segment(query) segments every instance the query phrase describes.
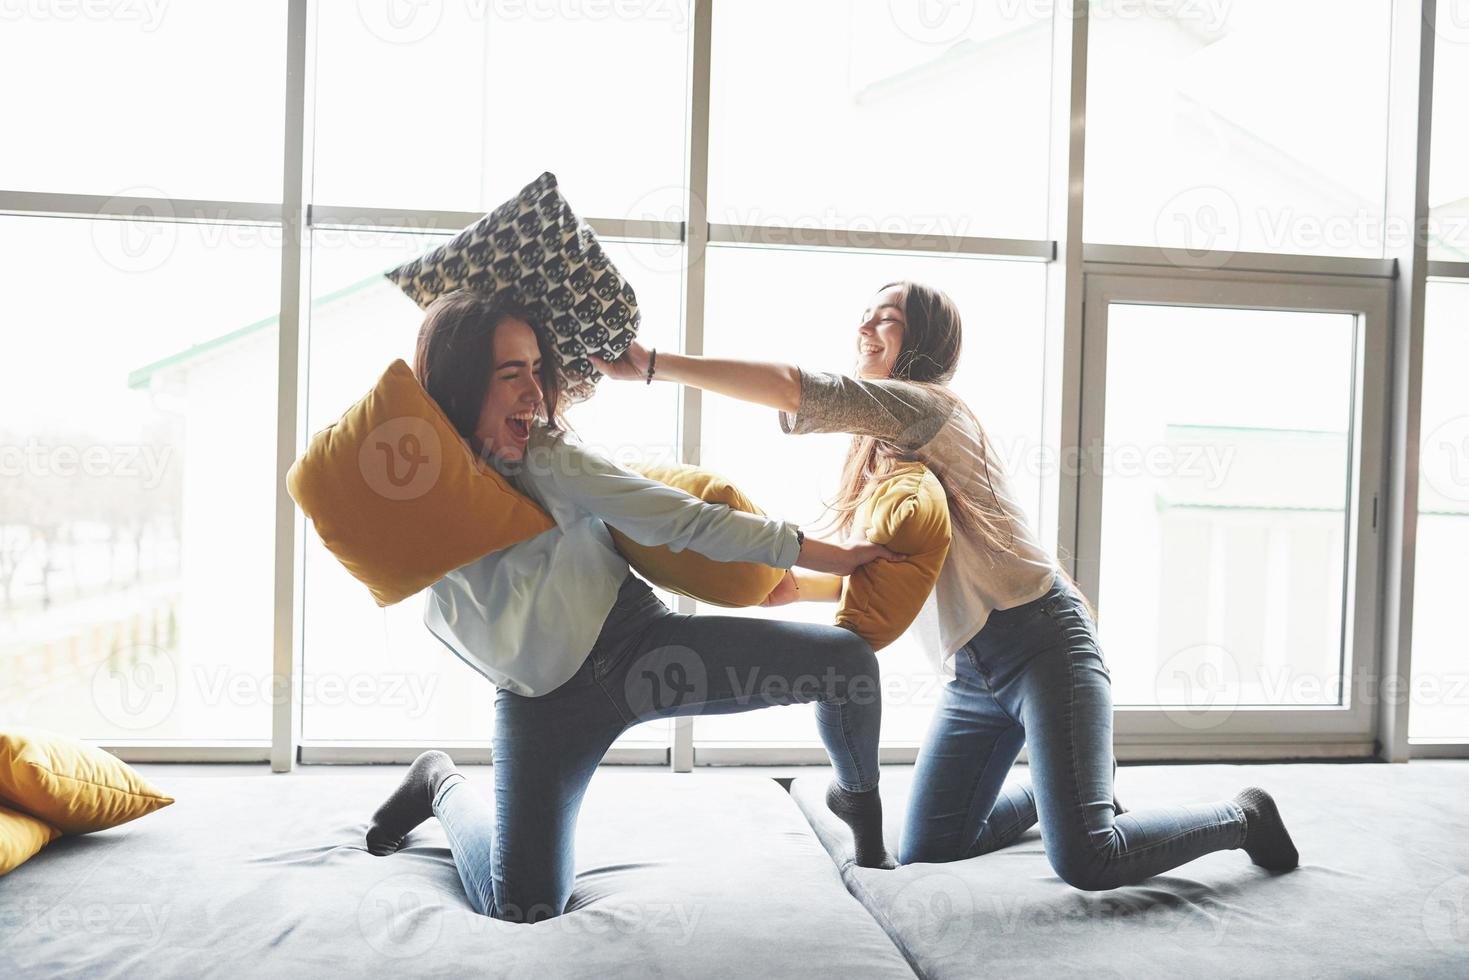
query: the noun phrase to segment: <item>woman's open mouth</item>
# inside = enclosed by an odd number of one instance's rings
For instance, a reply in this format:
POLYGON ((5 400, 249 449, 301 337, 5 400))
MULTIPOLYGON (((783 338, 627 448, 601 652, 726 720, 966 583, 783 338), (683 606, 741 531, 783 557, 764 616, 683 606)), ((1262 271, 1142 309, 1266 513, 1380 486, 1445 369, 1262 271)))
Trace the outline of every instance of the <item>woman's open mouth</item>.
POLYGON ((528 442, 531 423, 534 417, 534 413, 528 412, 523 412, 507 417, 506 424, 513 438, 520 443, 528 442))

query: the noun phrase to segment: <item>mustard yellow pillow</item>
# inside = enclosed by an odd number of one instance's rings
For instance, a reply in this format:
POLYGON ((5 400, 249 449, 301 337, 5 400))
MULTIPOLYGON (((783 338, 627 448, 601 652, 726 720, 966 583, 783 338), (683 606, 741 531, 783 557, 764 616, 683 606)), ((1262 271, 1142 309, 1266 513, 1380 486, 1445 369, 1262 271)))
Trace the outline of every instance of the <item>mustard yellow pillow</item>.
POLYGON ((157 790, 123 761, 99 748, 60 735, 29 728, 14 728, 0 731, 0 799, 66 834, 78 834, 105 829, 137 818, 173 803, 174 799, 157 790))
POLYGON ((24 813, 0 806, 0 875, 4 875, 26 861, 59 835, 59 831, 39 820, 24 813))
POLYGON ((867 539, 908 556, 900 561, 872 561, 845 580, 835 624, 851 629, 868 640, 874 650, 880 650, 898 638, 915 619, 935 585, 948 553, 952 531, 945 493, 937 478, 924 466, 913 462, 874 483, 856 514, 857 527, 867 527, 867 539))
MULTIPOLYGON (((646 546, 640 544, 608 525, 618 550, 642 577, 663 588, 710 604, 727 607, 753 606, 763 602, 783 577, 784 570, 758 563, 716 561, 688 549, 675 553, 665 546, 646 546)), ((698 467, 681 464, 646 465, 629 467, 646 477, 676 488, 710 503, 724 504, 736 510, 764 516, 763 512, 742 492, 720 476, 698 467)))
POLYGON ((314 435, 305 454, 288 470, 287 489, 314 525, 326 548, 370 591, 379 606, 389 606, 428 587, 449 572, 483 556, 538 535, 554 526, 550 517, 474 454, 402 359, 390 365, 373 389, 334 423, 314 435))

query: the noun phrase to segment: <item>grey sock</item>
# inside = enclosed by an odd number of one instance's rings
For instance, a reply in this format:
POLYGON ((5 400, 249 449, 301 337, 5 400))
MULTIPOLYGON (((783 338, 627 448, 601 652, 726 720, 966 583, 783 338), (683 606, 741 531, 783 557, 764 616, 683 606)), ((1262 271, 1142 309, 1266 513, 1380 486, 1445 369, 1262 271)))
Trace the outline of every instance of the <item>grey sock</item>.
POLYGON ((877 787, 864 792, 848 792, 833 781, 829 787, 826 798, 828 808, 852 830, 855 848, 856 862, 861 867, 893 869, 897 864, 887 854, 883 837, 881 801, 877 787))
POLYGON ((431 750, 421 754, 412 764, 401 783, 373 814, 366 836, 367 850, 378 857, 391 854, 401 848, 405 835, 431 816, 433 799, 444 779, 458 772, 451 758, 442 751, 431 750))
POLYGON ((1246 838, 1243 846, 1253 863, 1271 870, 1283 871, 1295 868, 1299 863, 1299 855, 1284 824, 1274 800, 1268 792, 1258 787, 1247 787, 1235 796, 1234 800, 1246 814, 1247 824, 1246 838))

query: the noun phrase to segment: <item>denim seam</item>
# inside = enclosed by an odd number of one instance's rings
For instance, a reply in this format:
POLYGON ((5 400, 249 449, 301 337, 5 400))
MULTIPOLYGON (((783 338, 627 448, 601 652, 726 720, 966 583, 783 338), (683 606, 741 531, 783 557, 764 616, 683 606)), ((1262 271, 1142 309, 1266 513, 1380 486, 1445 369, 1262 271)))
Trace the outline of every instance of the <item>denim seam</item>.
POLYGON ((1135 863, 1136 859, 1151 852, 1156 849, 1176 842, 1185 839, 1202 836, 1208 833, 1212 828, 1202 827, 1183 831, 1163 840, 1152 842, 1140 848, 1130 850, 1125 854, 1117 855, 1117 860, 1112 862, 1115 866, 1108 870, 1116 871, 1116 865, 1124 865, 1135 863))
POLYGON ((869 786, 868 777, 859 755, 853 746, 851 734, 848 722, 848 712, 842 709, 850 702, 844 701, 833 706, 838 710, 838 719, 842 731, 843 743, 847 753, 856 768, 859 784, 859 788, 848 792, 866 792, 876 787, 876 782, 869 786))
MULTIPOLYGON (((1063 646, 1062 654, 1066 659, 1068 680, 1065 705, 1065 724, 1070 751, 1068 765, 1072 794, 1069 804, 1076 810, 1081 810, 1081 798, 1077 768, 1078 758, 1075 719, 1075 705, 1076 687, 1075 666, 1069 654, 1069 646, 1063 646)), ((1091 833, 1090 818, 1082 811, 1082 823, 1089 842, 1091 833)))
MULTIPOLYGON (((607 664, 608 670, 600 673, 594 668, 593 676, 598 689, 602 692, 624 723, 624 730, 640 721, 629 704, 626 711, 608 688, 606 680, 612 664, 608 659, 607 664)), ((642 648, 643 641, 654 623, 648 622, 634 636, 626 639, 623 643, 632 645, 634 652, 642 648)), ((641 606, 635 611, 641 611, 641 606)))
MULTIPOLYGON (((458 834, 454 830, 452 821, 439 820, 446 834, 450 838, 451 854, 458 853, 464 853, 465 849, 458 834)), ((493 868, 490 868, 490 894, 484 915, 494 918, 496 911, 496 901, 495 897, 496 889, 494 883, 493 868)), ((498 832, 492 842, 492 847, 498 856, 499 836, 498 832)), ((456 781, 466 785, 460 789, 466 792, 468 783, 467 778, 456 781)), ((442 796, 437 796, 432 807, 436 807, 442 796)), ((485 896, 476 896, 482 899, 485 896)))
MULTIPOLYGON (((995 747, 1000 739, 996 738, 991 744, 991 753, 976 775, 974 784, 971 788, 969 808, 967 812, 972 812, 973 808, 974 791, 977 787, 981 777, 993 757, 995 747)), ((978 845, 984 831, 981 829, 976 831, 970 844, 964 853, 966 857, 979 856, 978 845)), ((1013 825, 1018 826, 1020 821, 1016 820, 1013 825)), ((997 792, 996 803, 1000 800, 997 792)), ((991 814, 993 813, 994 803, 991 807, 991 814)), ((987 827, 989 822, 987 817, 985 823, 987 827)), ((997 836, 1010 836, 1006 834, 997 836)), ((1000 788, 1003 789, 1003 782, 1000 788)))
MULTIPOLYGON (((974 771, 973 778, 967 795, 966 806, 966 822, 974 810, 974 803, 977 790, 983 776, 994 757, 999 738, 990 739, 988 746, 989 750, 984 760, 974 771)), ((966 852, 977 843, 980 832, 976 830, 971 841, 960 854, 966 852)))

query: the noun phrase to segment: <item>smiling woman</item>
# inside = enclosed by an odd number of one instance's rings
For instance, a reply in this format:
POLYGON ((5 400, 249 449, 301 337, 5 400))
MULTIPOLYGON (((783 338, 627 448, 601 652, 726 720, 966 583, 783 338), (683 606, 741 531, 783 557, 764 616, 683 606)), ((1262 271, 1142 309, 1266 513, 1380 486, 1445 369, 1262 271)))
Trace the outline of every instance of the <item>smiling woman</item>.
POLYGON ((483 459, 493 454, 508 459, 520 459, 529 440, 531 422, 538 417, 560 429, 562 384, 547 334, 536 326, 535 312, 504 297, 493 298, 463 290, 447 294, 430 305, 419 334, 414 373, 460 432, 472 432, 471 446, 483 459), (488 375, 483 367, 492 364, 488 375))

